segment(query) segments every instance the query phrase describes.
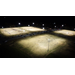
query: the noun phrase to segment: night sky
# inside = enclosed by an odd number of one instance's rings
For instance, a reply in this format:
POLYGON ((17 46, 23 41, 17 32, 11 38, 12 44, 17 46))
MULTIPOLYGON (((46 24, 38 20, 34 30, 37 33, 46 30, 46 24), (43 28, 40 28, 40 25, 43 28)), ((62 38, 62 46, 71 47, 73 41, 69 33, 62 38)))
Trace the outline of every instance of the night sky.
POLYGON ((48 26, 53 25, 54 22, 56 22, 56 25, 66 24, 68 26, 75 26, 75 16, 0 16, 0 22, 1 22, 0 26, 3 26, 1 25, 6 26, 6 23, 14 24, 18 24, 16 23, 20 22, 24 25, 25 24, 31 24, 33 22, 40 24, 45 23, 45 26, 48 26))

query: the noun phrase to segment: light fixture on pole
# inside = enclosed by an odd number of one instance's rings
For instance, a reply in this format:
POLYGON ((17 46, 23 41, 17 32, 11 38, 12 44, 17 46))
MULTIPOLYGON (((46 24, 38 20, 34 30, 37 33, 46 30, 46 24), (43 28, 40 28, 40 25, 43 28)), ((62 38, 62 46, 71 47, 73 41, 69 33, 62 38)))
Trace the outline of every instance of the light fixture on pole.
POLYGON ((55 27, 56 29, 56 26, 55 27))
POLYGON ((43 29, 45 29, 44 26, 43 29))
POLYGON ((18 24, 19 25, 21 25, 20 21, 18 24))
POLYGON ((44 24, 41 25, 44 26, 44 24))
POLYGON ((61 26, 64 27, 64 25, 61 26))
POLYGON ((29 24, 28 26, 30 26, 29 24))
POLYGON ((55 21, 54 24, 56 24, 55 21))
POLYGON ((48 52, 49 50, 49 45, 50 39, 48 39, 48 52))
POLYGON ((32 24, 34 25, 34 21, 32 24))

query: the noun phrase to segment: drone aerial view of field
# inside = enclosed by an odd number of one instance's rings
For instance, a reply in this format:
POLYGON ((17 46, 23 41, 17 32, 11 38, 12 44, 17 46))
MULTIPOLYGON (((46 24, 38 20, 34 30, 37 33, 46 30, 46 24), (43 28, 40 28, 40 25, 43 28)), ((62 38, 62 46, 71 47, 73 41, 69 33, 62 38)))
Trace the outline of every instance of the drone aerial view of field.
MULTIPOLYGON (((49 27, 49 24, 48 26, 46 22, 45 25, 43 22, 41 27, 41 23, 37 23, 33 22, 32 24, 28 24, 27 27, 25 24, 25 26, 19 22, 18 21, 18 26, 16 26, 16 23, 14 27, 13 26, 9 24, 9 26, 7 27, 2 26, 0 29, 0 57, 3 58, 64 58, 75 57, 75 30, 74 32, 75 28, 73 29, 68 29, 68 25, 67 27, 66 24, 61 24, 63 25, 57 24, 54 22, 52 26, 53 27, 49 27), (9 27, 10 26, 12 27, 9 27)), ((70 26, 69 28, 71 28, 70 26)))
POLYGON ((30 33, 38 31, 44 31, 44 30, 39 28, 33 27, 15 27, 13 28, 8 28, 0 29, 0 34, 1 34, 8 37, 10 36, 21 35, 28 33, 30 33))
POLYGON ((10 36, 14 36, 13 38, 18 35, 22 35, 22 37, 15 39, 13 39, 4 43, 0 46, 1 51, 2 49, 1 57, 75 57, 75 53, 74 46, 75 48, 74 44, 75 45, 73 40, 75 35, 75 31, 67 30, 61 30, 50 32, 46 32, 46 30, 44 29, 32 27, 19 27, 15 28, 8 28, 0 29, 1 33, 2 35, 3 33, 3 37, 5 37, 9 36, 10 39, 10 36), (34 33, 32 33, 30 32, 34 31, 34 33), (33 34, 34 35, 30 35, 30 33, 33 34), (29 36, 24 36, 27 35, 28 35, 29 33, 29 36), (30 29, 32 30, 29 30, 30 29), (40 31, 42 32, 39 32, 40 31))

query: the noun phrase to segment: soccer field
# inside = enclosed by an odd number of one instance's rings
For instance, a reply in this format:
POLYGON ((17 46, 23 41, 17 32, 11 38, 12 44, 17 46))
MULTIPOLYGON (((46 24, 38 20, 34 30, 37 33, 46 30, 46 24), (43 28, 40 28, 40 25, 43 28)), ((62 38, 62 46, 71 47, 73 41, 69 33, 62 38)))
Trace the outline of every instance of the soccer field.
POLYGON ((35 32, 45 31, 45 29, 44 29, 33 27, 29 26, 31 27, 20 27, 8 28, 4 28, 2 29, 1 27, 0 31, 0 35, 1 34, 4 36, 10 37, 10 36, 23 35, 30 33, 35 32))
POLYGON ((75 36, 75 31, 69 30, 61 30, 57 31, 54 31, 54 33, 57 33, 69 36, 75 36))
MULTIPOLYGON (((15 40, 10 41, 4 44, 4 47, 4 48, 3 47, 2 45, 1 49, 2 48, 5 49, 6 49, 5 52, 2 52, 8 57, 42 57, 40 58, 44 57, 42 58, 47 57, 75 57, 75 49, 74 51, 75 46, 74 41, 73 42, 72 38, 75 39, 71 36, 74 36, 75 34, 75 32, 74 31, 66 30, 67 31, 63 30, 58 30, 60 31, 55 31, 50 33, 40 34, 39 34, 35 36, 33 35, 34 36, 25 37, 15 40), (61 34, 62 36, 59 35, 61 34), (66 36, 68 37, 65 37, 66 36), (68 38, 69 37, 71 38, 68 38)), ((22 28, 26 30, 29 28, 22 28)), ((35 30, 36 32, 36 29, 35 30)))

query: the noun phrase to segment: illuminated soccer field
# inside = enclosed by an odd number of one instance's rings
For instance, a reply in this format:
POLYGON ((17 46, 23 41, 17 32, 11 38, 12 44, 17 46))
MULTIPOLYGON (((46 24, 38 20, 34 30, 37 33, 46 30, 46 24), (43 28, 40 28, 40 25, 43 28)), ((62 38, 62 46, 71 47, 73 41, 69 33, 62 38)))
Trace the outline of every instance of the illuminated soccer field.
MULTIPOLYGON (((31 56, 32 57, 45 57, 50 53, 54 52, 55 50, 58 46, 62 46, 63 44, 65 45, 66 44, 67 40, 51 35, 47 34, 43 34, 45 35, 40 35, 32 37, 28 37, 30 38, 23 39, 16 41, 15 45, 17 44, 21 46, 22 50, 21 48, 20 50, 25 52, 31 56), (50 42, 48 42, 48 39, 50 39, 50 42), (27 50, 26 51, 26 49, 27 49, 27 50), (64 43, 65 43, 65 44, 64 44, 64 43)), ((14 47, 17 48, 16 46, 14 47)))
POLYGON ((22 35, 28 33, 37 32, 41 31, 45 31, 45 29, 44 29, 33 27, 29 26, 31 27, 20 27, 8 28, 4 28, 2 29, 1 27, 0 31, 0 35, 1 34, 5 36, 9 36, 22 35))
POLYGON ((54 31, 54 33, 57 33, 69 36, 74 36, 75 35, 75 31, 69 30, 60 30, 58 31, 54 31))
MULTIPOLYGON (((74 31, 66 30, 58 30, 60 31, 55 31, 48 34, 47 33, 45 34, 41 34, 34 36, 30 36, 26 38, 22 38, 17 40, 13 40, 9 42, 6 43, 6 49, 7 47, 10 48, 11 54, 13 50, 16 51, 16 55, 19 50, 19 53, 23 53, 23 55, 26 55, 30 57, 70 57, 68 56, 73 57, 75 57, 75 54, 74 54, 69 51, 73 51, 73 49, 74 45, 72 41, 67 39, 63 37, 61 37, 57 35, 51 34, 52 33, 58 34, 56 33, 60 34, 59 33, 63 35, 64 37, 64 35, 67 36, 71 36, 75 35, 75 32, 74 31), (50 41, 47 40, 50 39, 50 41), (67 33, 68 31, 68 35, 67 33)), ((27 31, 31 31, 29 32, 34 31, 39 31, 39 29, 36 29, 32 30, 31 28, 27 31)), ((29 29, 27 28, 22 28, 22 27, 19 29, 25 30, 29 29)), ((17 28, 13 28, 15 29, 19 30, 17 28)), ((43 31, 41 28, 40 31, 43 31)))

